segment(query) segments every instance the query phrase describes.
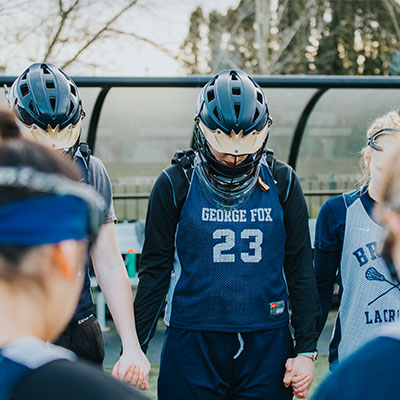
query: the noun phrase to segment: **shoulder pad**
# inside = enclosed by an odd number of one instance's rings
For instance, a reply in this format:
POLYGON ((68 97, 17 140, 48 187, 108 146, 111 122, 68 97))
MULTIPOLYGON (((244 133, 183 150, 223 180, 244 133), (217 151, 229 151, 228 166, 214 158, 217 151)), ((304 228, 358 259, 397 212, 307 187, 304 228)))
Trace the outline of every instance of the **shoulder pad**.
POLYGON ((171 161, 172 164, 177 164, 181 165, 181 167, 185 169, 189 169, 193 167, 194 163, 195 155, 195 153, 193 149, 189 149, 185 150, 176 152, 172 160, 171 161))
POLYGON ((171 164, 175 164, 179 166, 181 171, 182 171, 188 183, 190 184, 192 176, 194 164, 194 160, 196 155, 195 151, 192 149, 189 149, 185 150, 176 152, 172 160, 171 159, 171 164))

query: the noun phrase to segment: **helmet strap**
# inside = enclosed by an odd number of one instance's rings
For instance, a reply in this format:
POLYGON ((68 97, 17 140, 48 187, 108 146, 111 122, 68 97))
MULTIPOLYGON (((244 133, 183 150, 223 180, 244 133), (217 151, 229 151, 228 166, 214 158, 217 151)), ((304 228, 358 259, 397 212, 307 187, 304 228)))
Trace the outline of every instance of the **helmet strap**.
POLYGON ((79 146, 80 140, 81 135, 79 134, 78 138, 74 145, 69 148, 70 149, 64 150, 64 154, 68 155, 72 158, 74 158, 79 146))

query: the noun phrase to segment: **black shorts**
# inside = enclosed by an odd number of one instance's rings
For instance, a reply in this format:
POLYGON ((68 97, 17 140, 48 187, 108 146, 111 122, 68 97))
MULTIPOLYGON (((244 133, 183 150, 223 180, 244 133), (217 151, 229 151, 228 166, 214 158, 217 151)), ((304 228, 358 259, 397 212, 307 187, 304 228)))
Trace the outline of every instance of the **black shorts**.
POLYGON ((83 319, 70 323, 65 330, 55 342, 55 344, 71 350, 81 358, 96 364, 102 365, 104 358, 104 341, 100 326, 96 318, 91 313, 91 315, 83 319))

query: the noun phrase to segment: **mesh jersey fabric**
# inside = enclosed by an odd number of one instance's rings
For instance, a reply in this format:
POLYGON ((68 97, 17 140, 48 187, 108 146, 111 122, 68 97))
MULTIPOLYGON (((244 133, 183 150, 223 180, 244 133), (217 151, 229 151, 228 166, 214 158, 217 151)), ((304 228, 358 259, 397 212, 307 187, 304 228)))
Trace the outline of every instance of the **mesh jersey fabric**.
POLYGON ((187 197, 182 209, 175 237, 175 260, 171 280, 165 319, 167 324, 173 327, 184 329, 233 332, 238 331, 253 331, 278 328, 288 324, 288 315, 287 308, 288 294, 283 271, 285 244, 285 230, 283 222, 283 214, 274 180, 268 166, 264 162, 261 167, 260 177, 269 187, 269 191, 263 191, 257 186, 248 201, 238 209, 232 210, 215 209, 213 205, 204 194, 195 170, 187 197))
POLYGON ((378 243, 382 233, 382 228, 369 216, 362 203, 358 193, 344 194, 344 200, 347 208, 342 255, 340 263, 340 275, 343 289, 338 316, 340 320, 340 334, 341 338, 338 349, 338 361, 341 361, 359 348, 369 340, 377 336, 381 325, 398 320, 400 309, 400 288, 396 285, 400 282, 393 282, 383 260, 378 253, 378 243))

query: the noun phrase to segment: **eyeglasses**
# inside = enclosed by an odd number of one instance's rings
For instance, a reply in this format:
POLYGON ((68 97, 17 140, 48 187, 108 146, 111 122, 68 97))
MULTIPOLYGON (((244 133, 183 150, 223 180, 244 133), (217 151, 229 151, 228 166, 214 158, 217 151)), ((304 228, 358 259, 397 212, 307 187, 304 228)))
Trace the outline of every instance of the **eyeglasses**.
POLYGON ((377 138, 378 140, 379 136, 385 135, 389 135, 393 137, 400 137, 400 130, 393 128, 383 128, 374 133, 373 135, 368 138, 367 143, 367 144, 375 150, 380 151, 382 151, 386 148, 380 144, 377 143, 377 138))

